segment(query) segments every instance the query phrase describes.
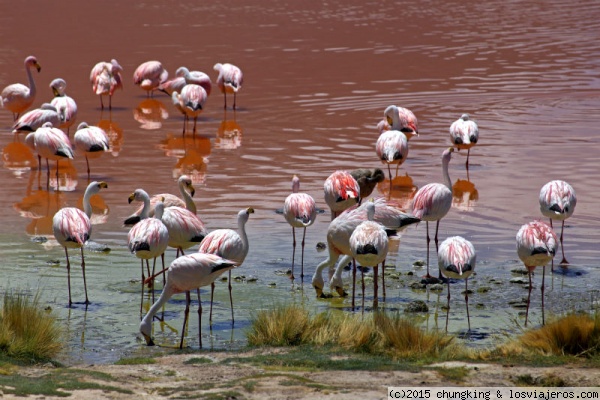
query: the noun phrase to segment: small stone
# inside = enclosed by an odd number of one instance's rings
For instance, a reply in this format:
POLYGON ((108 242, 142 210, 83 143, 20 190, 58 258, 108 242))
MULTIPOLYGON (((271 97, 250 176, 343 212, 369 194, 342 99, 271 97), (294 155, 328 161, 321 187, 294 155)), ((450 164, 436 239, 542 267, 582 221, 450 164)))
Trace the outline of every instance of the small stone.
POLYGON ((410 284, 410 288, 413 289, 418 290, 422 290, 426 289, 426 285, 424 283, 420 282, 414 282, 410 284))
POLYGON ((255 276, 252 275, 250 276, 246 279, 246 282, 257 282, 258 280, 259 279, 255 276))
POLYGON ((272 287, 276 287, 276 283, 275 282, 271 282, 267 284, 269 285, 267 286, 272 287))
POLYGON ((528 279, 521 277, 514 277, 516 278, 511 278, 509 282, 511 283, 522 284, 527 284, 527 286, 529 282, 528 279))
POLYGON ((519 267, 521 268, 515 268, 510 271, 512 273, 522 275, 528 275, 529 271, 525 268, 519 267))
POLYGON ((492 290, 490 289, 492 288, 484 286, 482 287, 477 288, 477 293, 486 293, 492 290))
POLYGON ((413 267, 424 267, 426 265, 425 261, 421 260, 418 260, 413 263, 413 267))
POLYGON ((444 290, 444 285, 440 283, 436 283, 429 286, 429 289, 432 291, 440 291, 444 290))
POLYGON ((316 245, 316 247, 317 251, 321 251, 325 250, 327 246, 326 245, 324 242, 318 242, 316 245))
POLYGON ((409 303, 404 310, 404 312, 411 313, 423 312, 427 312, 430 310, 425 302, 420 300, 416 300, 409 303))

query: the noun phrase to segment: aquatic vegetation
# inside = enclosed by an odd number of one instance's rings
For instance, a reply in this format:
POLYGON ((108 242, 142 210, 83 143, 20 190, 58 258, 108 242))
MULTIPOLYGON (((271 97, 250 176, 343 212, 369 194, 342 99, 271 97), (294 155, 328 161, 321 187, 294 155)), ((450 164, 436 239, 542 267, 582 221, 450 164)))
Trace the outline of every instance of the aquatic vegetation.
POLYGON ((8 291, 4 295, 0 316, 0 352, 10 357, 21 360, 36 361, 51 359, 57 355, 62 348, 61 331, 53 314, 42 309, 39 302, 39 293, 32 297, 24 292, 14 292, 8 291))

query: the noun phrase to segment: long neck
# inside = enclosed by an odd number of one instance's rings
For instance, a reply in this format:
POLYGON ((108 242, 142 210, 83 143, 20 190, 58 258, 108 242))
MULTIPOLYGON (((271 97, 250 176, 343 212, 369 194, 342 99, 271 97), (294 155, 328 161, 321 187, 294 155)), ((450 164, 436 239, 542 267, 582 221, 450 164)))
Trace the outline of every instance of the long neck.
POLYGON ((452 183, 451 179, 449 175, 449 169, 450 155, 448 155, 442 158, 442 165, 444 182, 445 186, 449 188, 451 192, 452 190, 452 183))
POLYGON ((183 199, 186 204, 186 208, 190 211, 195 214, 197 213, 197 209, 195 204, 190 194, 185 188, 184 184, 181 181, 179 184, 179 189, 183 199))
POLYGON ((35 96, 36 92, 36 90, 35 81, 34 81, 30 66, 26 65, 26 71, 29 83, 30 91, 30 96, 35 96))
POLYGON ((140 324, 140 331, 144 334, 150 337, 151 333, 151 326, 154 316, 172 296, 174 294, 168 281, 168 272, 167 274, 167 282, 160 296, 157 301, 153 304, 146 315, 145 315, 140 324))
POLYGON ((92 186, 91 188, 86 189, 83 200, 84 213, 89 217, 87 218, 91 218, 92 212, 92 207, 90 202, 91 196, 97 192, 95 191, 92 186))
POLYGON ((247 219, 243 217, 245 216, 240 216, 238 219, 238 233, 245 249, 248 250, 249 246, 247 235, 245 229, 245 225, 247 221, 247 219))
POLYGON ((149 217, 150 203, 150 199, 148 195, 144 194, 142 198, 143 204, 142 211, 141 209, 140 216, 140 221, 149 217))

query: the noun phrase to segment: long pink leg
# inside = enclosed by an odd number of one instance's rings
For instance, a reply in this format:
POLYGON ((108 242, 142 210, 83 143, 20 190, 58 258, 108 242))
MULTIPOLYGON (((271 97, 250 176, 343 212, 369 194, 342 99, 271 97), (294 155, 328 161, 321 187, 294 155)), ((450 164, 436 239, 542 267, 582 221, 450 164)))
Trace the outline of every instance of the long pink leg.
POLYGON ((71 307, 72 303, 71 293, 70 274, 70 262, 67 249, 65 246, 65 251, 67 263, 66 268, 67 268, 68 280, 68 293, 69 307, 71 307))
POLYGON ((182 349, 183 345, 183 342, 185 334, 186 325, 188 320, 190 304, 191 303, 190 292, 186 290, 186 305, 184 313, 184 320, 182 328, 181 339, 179 348, 182 349))
POLYGON ((90 304, 89 300, 88 299, 87 288, 85 270, 85 263, 83 245, 81 248, 81 254, 82 260, 81 264, 83 277, 84 288, 85 294, 85 303, 86 305, 90 304))

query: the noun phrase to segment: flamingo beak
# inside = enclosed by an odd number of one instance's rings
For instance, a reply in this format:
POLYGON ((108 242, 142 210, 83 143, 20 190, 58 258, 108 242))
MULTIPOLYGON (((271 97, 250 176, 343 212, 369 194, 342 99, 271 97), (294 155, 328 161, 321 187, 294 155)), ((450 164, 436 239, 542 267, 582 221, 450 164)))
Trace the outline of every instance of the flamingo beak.
POLYGON ((150 336, 144 333, 142 333, 146 342, 147 346, 154 346, 155 344, 150 336))
POLYGON ((128 198, 128 203, 131 204, 132 200, 133 202, 135 198, 135 194, 133 192, 128 198))
POLYGON ((336 286, 335 289, 338 294, 341 297, 345 297, 349 295, 344 291, 342 287, 336 286))
POLYGON ((318 286, 313 286, 316 292, 317 298, 323 298, 323 292, 322 288, 316 287, 318 286))
POLYGON ((195 188, 191 185, 189 185, 190 193, 191 196, 193 197, 195 193, 195 188))

